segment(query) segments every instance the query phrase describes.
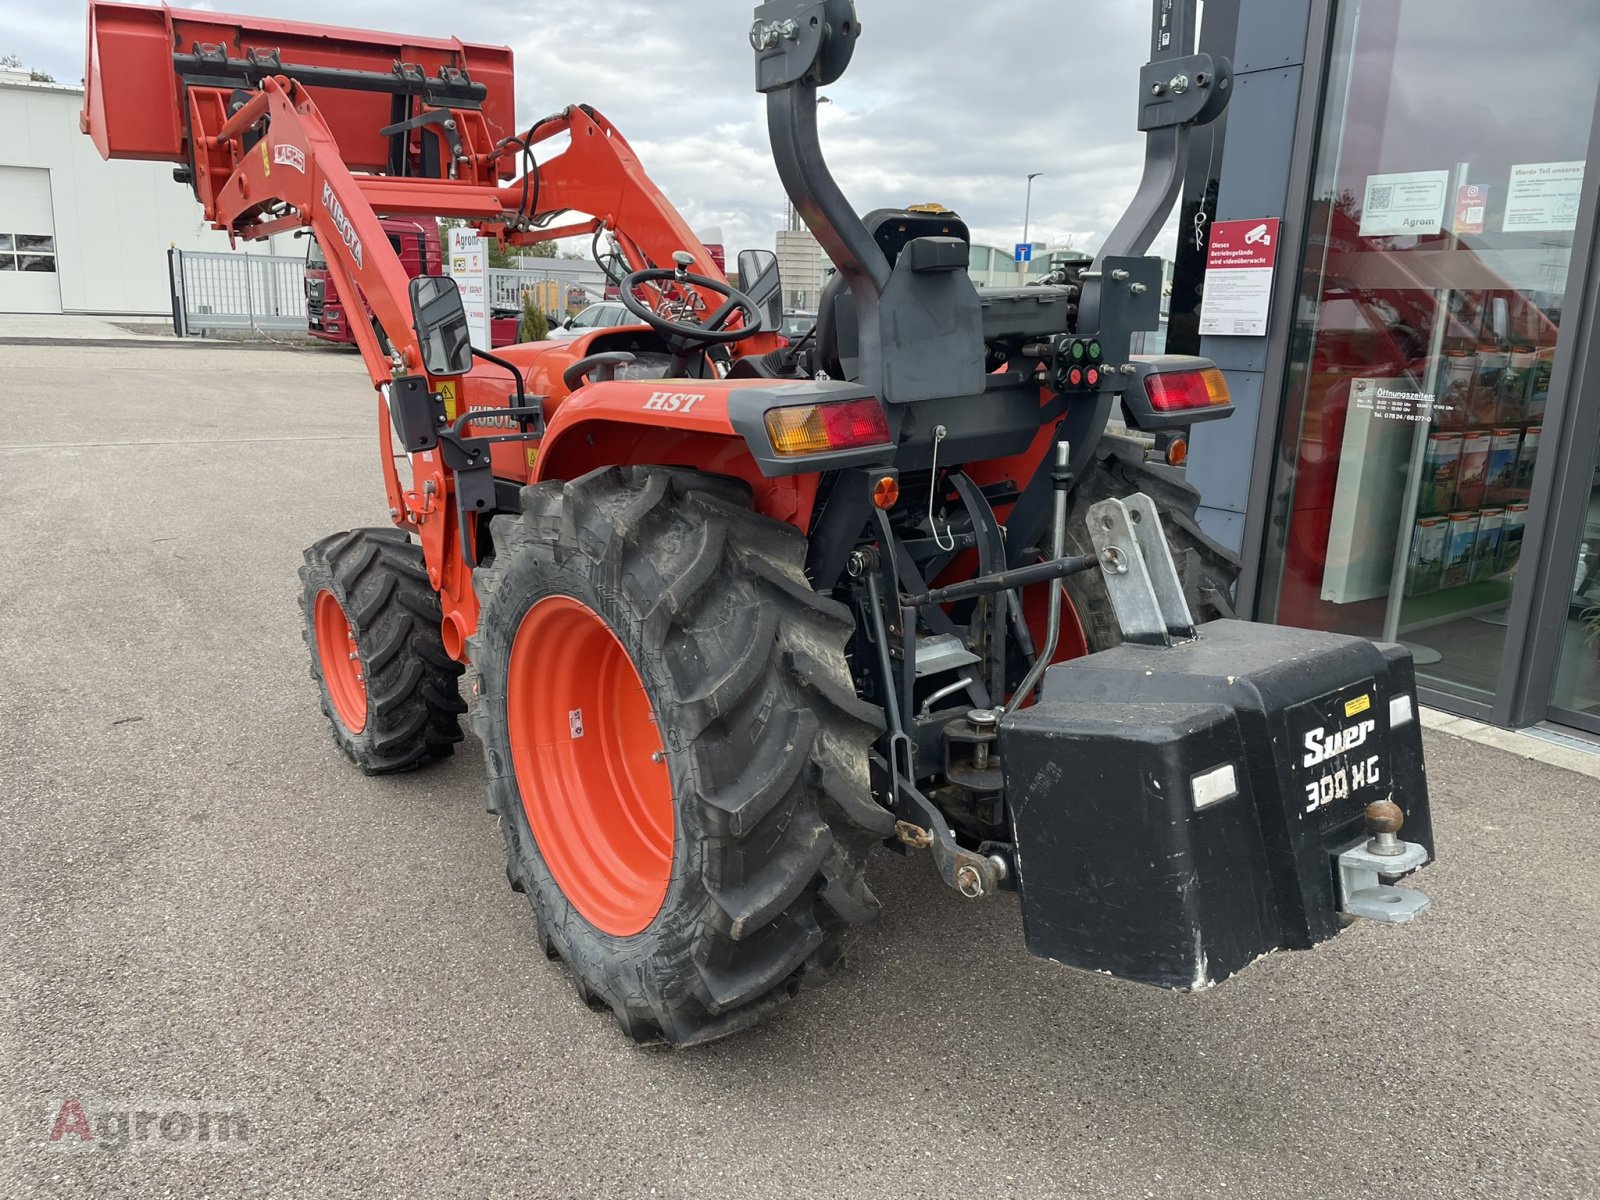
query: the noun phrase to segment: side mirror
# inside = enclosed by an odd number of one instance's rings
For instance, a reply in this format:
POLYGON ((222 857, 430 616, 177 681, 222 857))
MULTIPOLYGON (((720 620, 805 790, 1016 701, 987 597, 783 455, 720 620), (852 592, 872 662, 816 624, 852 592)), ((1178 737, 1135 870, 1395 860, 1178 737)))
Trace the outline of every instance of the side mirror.
POLYGON ((471 369, 472 353, 469 327, 458 286, 452 277, 423 275, 411 278, 409 294, 413 317, 413 326, 420 343, 424 369, 431 376, 460 376, 471 369))
POLYGON ((781 332, 783 320, 782 291, 777 256, 771 251, 751 249, 739 252, 737 260, 738 289, 756 303, 762 314, 762 329, 773 332, 781 332))

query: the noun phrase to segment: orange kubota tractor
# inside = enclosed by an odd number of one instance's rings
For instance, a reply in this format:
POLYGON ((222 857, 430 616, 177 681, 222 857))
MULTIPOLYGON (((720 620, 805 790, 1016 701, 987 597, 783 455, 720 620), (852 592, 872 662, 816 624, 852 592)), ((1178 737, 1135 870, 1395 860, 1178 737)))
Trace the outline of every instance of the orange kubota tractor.
POLYGON ((976 290, 968 275, 968 230, 956 213, 925 207, 855 214, 827 169, 816 135, 817 90, 844 72, 861 32, 852 0, 770 0, 748 30, 780 179, 837 268, 810 334, 780 345, 781 289, 771 254, 746 252, 732 287, 607 119, 583 104, 518 127, 509 50, 93 0, 83 127, 105 156, 173 161, 215 225, 243 239, 309 225, 341 294, 364 296, 388 340, 354 326, 376 390, 377 448, 394 527, 335 533, 307 550, 302 575, 306 643, 335 742, 365 772, 414 769, 450 754, 468 705, 508 852, 508 879, 531 899, 544 948, 637 1040, 693 1044, 743 1028, 837 967, 845 933, 878 910, 864 868, 874 846, 928 851, 943 881, 969 898, 1017 893, 1030 952, 1159 987, 1203 989, 1275 949, 1312 947, 1357 916, 1403 922, 1428 902, 1393 881, 1430 860, 1432 843, 1410 658, 1401 647, 1230 620, 1234 560, 1194 523, 1196 497, 1172 462, 1191 423, 1231 412, 1223 376, 1203 359, 1131 355, 1133 333, 1157 327, 1161 263, 1142 256, 1175 199, 1189 128, 1220 113, 1232 81, 1227 61, 1192 51, 1194 0, 1155 0, 1151 59, 1138 84, 1147 166, 1135 200, 1093 263, 1028 287, 976 290), (383 233, 379 216, 461 217, 512 246, 589 233, 639 324, 493 352, 473 344, 453 281, 405 273, 383 233))

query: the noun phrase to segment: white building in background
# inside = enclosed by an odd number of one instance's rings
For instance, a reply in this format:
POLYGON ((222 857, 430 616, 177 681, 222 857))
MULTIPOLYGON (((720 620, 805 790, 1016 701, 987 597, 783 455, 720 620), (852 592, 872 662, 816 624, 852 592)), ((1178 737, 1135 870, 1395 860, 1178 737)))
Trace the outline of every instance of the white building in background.
MULTIPOLYGON (((0 331, 7 313, 171 314, 167 250, 172 244, 186 250, 228 251, 228 236, 210 229, 190 188, 173 182, 173 164, 163 162, 105 161, 77 125, 84 94, 81 88, 29 82, 27 72, 0 67, 0 331)), ((303 243, 281 239, 282 253, 303 254, 303 243)), ((267 242, 248 244, 254 252, 269 253, 267 242)))
POLYGON ((776 251, 786 310, 813 312, 817 310, 825 275, 832 267, 813 234, 808 229, 802 228, 776 231, 776 251))

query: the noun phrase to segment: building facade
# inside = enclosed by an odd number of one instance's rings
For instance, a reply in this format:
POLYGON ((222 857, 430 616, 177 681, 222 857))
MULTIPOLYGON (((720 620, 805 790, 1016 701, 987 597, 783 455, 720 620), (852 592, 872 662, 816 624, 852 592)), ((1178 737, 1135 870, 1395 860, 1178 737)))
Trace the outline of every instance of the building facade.
POLYGON ((1189 470, 1204 499, 1202 526, 1241 553, 1240 611, 1260 619, 1404 642, 1412 649, 1425 698, 1449 710, 1515 727, 1547 721, 1600 735, 1600 359, 1595 336, 1600 268, 1595 223, 1600 176, 1600 23, 1591 7, 1566 0, 1524 0, 1509 38, 1505 6, 1485 0, 1207 0, 1201 48, 1231 57, 1236 75, 1228 113, 1192 147, 1183 207, 1169 346, 1212 356, 1227 372, 1238 409, 1234 419, 1195 428, 1189 470), (1279 222, 1263 330, 1208 333, 1204 294, 1213 225, 1228 221, 1279 222))
MULTIPOLYGON (((78 126, 82 89, 28 81, 27 73, 0 69, 0 312, 171 315, 167 249, 228 251, 228 237, 209 228, 192 193, 174 184, 170 163, 104 161, 78 126)), ((283 253, 303 253, 302 243, 289 242, 283 253)))

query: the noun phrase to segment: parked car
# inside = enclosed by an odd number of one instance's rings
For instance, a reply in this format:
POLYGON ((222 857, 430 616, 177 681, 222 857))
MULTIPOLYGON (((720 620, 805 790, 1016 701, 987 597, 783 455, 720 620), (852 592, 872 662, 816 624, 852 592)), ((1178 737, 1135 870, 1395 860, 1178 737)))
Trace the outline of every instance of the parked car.
POLYGON ((796 339, 808 332, 815 324, 817 319, 817 313, 791 310, 786 310, 783 315, 783 322, 781 330, 782 335, 791 340, 796 339))
POLYGON ((637 324, 641 323, 620 302, 606 301, 588 306, 561 324, 551 329, 548 335, 549 340, 572 340, 597 329, 637 324))

